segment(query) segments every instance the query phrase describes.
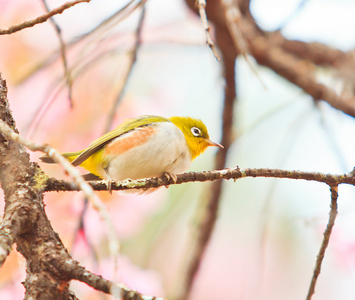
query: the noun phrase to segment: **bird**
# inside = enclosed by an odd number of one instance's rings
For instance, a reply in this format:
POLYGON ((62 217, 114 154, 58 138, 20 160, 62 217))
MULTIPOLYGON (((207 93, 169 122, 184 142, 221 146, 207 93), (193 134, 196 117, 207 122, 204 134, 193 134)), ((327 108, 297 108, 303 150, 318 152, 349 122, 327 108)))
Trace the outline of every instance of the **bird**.
MULTIPOLYGON (((150 115, 127 120, 113 130, 96 139, 86 148, 77 152, 62 153, 73 165, 82 167, 88 171, 83 177, 87 180, 93 180, 120 181, 128 179, 140 179, 161 176, 165 174, 176 182, 176 174, 182 173, 188 170, 192 161, 205 151, 207 147, 212 146, 223 148, 221 144, 214 142, 210 139, 206 125, 198 118, 175 116, 168 118, 150 115)), ((46 163, 55 163, 51 156, 42 156, 40 160, 46 163)), ((108 188, 111 192, 111 182, 108 188)))

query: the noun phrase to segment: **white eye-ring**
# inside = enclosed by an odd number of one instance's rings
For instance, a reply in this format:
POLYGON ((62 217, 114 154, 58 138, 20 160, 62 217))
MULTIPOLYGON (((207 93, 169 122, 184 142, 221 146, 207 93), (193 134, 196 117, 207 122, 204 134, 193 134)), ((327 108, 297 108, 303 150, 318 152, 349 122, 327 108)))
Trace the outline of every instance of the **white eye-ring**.
POLYGON ((201 130, 200 129, 196 127, 192 127, 191 130, 192 134, 196 137, 201 136, 201 130))

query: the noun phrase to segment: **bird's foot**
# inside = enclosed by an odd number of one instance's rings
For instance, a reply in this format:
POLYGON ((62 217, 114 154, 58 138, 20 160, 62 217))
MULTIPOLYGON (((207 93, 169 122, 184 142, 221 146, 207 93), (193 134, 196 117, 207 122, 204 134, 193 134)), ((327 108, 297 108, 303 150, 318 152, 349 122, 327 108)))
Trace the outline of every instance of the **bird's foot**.
POLYGON ((106 185, 107 189, 111 195, 112 193, 112 183, 115 183, 115 180, 111 178, 106 179, 102 180, 102 183, 106 185))
MULTIPOLYGON (((164 172, 164 174, 163 174, 168 180, 169 182, 171 178, 171 180, 172 180, 175 185, 177 181, 177 176, 175 174, 168 172, 164 172)), ((170 186, 166 185, 164 186, 167 188, 170 186)))

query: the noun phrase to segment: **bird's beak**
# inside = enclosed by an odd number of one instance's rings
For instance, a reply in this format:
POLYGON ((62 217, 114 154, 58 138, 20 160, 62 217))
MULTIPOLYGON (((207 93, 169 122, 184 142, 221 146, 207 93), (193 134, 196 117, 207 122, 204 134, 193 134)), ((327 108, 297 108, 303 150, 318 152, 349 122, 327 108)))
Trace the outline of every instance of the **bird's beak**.
POLYGON ((224 148, 224 146, 218 143, 214 142, 209 139, 205 139, 206 143, 207 141, 208 146, 215 146, 220 148, 224 148))

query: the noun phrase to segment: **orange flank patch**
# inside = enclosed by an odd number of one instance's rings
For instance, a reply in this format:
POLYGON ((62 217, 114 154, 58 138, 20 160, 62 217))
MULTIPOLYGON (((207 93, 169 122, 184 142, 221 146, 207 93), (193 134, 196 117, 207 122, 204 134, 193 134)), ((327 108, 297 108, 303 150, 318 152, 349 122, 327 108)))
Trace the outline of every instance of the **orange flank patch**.
POLYGON ((105 154, 109 156, 111 154, 116 155, 122 154, 137 146, 141 145, 147 142, 152 135, 157 131, 157 128, 150 126, 141 127, 130 132, 126 134, 114 141, 108 144, 105 149, 105 154))

